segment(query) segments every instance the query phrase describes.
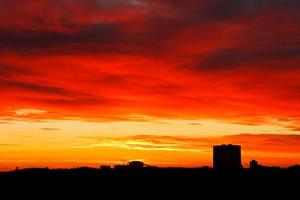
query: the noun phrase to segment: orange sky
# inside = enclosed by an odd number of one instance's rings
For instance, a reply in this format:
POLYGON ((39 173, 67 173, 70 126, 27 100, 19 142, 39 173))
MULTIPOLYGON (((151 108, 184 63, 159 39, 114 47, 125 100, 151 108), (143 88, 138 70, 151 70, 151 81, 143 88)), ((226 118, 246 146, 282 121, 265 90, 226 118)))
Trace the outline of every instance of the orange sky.
POLYGON ((0 170, 12 169, 16 166, 27 167, 69 167, 85 165, 115 164, 137 159, 153 165, 168 166, 194 166, 211 165, 211 146, 220 143, 232 143, 241 144, 243 149, 243 162, 246 167, 250 159, 258 159, 262 164, 285 166, 300 163, 300 65, 300 25, 300 3, 296 0, 202 0, 175 1, 171 0, 41 0, 0 0, 0 170))

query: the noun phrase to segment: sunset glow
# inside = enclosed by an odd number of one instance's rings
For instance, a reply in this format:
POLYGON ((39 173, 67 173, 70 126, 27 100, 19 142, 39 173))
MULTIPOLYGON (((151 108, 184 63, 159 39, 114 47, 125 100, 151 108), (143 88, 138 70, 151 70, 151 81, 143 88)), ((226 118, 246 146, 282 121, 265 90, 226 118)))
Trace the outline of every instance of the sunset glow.
POLYGON ((0 0, 0 170, 9 170, 18 167, 44 167, 59 168, 121 164, 130 160, 142 160, 148 164, 160 166, 182 166, 191 167, 212 165, 212 146, 216 144, 233 143, 242 145, 243 165, 247 167, 250 160, 255 159, 265 165, 287 166, 300 163, 300 0, 188 0, 184 1, 158 0, 0 0))

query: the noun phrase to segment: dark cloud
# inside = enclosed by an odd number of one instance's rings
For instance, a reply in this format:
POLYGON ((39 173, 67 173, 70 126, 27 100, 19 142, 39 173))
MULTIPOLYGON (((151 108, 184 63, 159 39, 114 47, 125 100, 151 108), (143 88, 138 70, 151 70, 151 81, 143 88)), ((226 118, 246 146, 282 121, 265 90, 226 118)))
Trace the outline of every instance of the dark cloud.
POLYGON ((102 99, 101 97, 82 97, 76 96, 76 94, 73 95, 68 98, 44 98, 32 99, 32 101, 38 102, 40 103, 52 105, 69 107, 76 106, 87 106, 96 105, 100 106, 104 105, 108 105, 112 102, 111 101, 105 98, 102 99))
POLYGON ((2 63, 0 63, 0 77, 8 77, 16 75, 32 75, 35 73, 32 70, 27 68, 15 66, 2 63))
POLYGON ((112 102, 112 100, 105 97, 96 96, 91 94, 85 93, 79 91, 75 91, 70 89, 65 89, 64 87, 45 85, 41 84, 18 81, 0 80, 0 88, 8 90, 16 89, 18 91, 32 92, 43 96, 37 96, 29 97, 23 97, 23 101, 38 102, 43 104, 58 105, 70 106, 83 105, 93 105, 97 104, 102 105, 105 103, 108 104, 112 102))
POLYGON ((212 1, 209 1, 207 8, 203 14, 206 18, 205 19, 219 20, 223 21, 241 17, 242 16, 247 16, 249 17, 254 15, 261 14, 261 12, 267 12, 271 10, 277 10, 277 9, 282 11, 299 10, 300 3, 296 0, 286 0, 288 1, 282 0, 216 0, 212 1))
MULTIPOLYGON (((291 49, 284 49, 276 48, 268 50, 254 51, 251 52, 251 50, 247 51, 239 49, 221 49, 208 55, 204 57, 203 61, 197 66, 201 69, 208 70, 216 70, 229 69, 239 67, 268 67, 272 69, 276 68, 280 68, 283 66, 271 65, 273 66, 267 65, 266 66, 266 62, 271 61, 285 61, 285 59, 292 59, 299 58, 300 54, 300 45, 299 48, 291 49)), ((293 67, 291 68, 299 67, 294 65, 289 65, 285 62, 285 67, 288 68, 293 67)))
POLYGON ((64 88, 50 86, 38 84, 25 82, 20 81, 6 80, 0 80, 0 88, 9 89, 16 89, 28 91, 32 92, 43 93, 54 94, 65 95, 67 92, 64 88))
MULTIPOLYGON (((103 0, 99 1, 94 0, 84 1, 80 0, 72 1, 44 1, 44 3, 34 6, 30 4, 33 2, 24 0, 20 2, 34 9, 38 9, 38 5, 50 12, 49 16, 41 15, 41 12, 32 13, 33 16, 37 15, 41 22, 33 17, 25 19, 23 23, 28 23, 29 28, 23 28, 22 26, 10 28, 0 24, 0 41, 2 50, 11 51, 17 51, 21 53, 41 54, 42 53, 77 53, 81 54, 92 53, 105 54, 109 53, 132 54, 154 56, 162 53, 170 55, 174 49, 168 49, 168 42, 179 32, 193 26, 198 27, 203 27, 203 31, 197 34, 201 37, 211 30, 205 31, 210 23, 214 26, 218 26, 225 21, 229 19, 236 19, 233 24, 249 13, 255 16, 264 15, 265 11, 277 9, 278 14, 293 15, 288 12, 299 8, 299 1, 290 0, 286 1, 276 0, 272 1, 268 0, 247 0, 243 1, 239 0, 200 1, 190 0, 185 2, 179 1, 120 1, 103 0), (118 12, 129 9, 135 10, 134 14, 137 17, 125 22, 113 16, 118 16, 118 12), (108 13, 109 17, 114 20, 107 20, 107 16, 96 15, 103 12, 108 13), (83 8, 79 13, 72 9, 79 6, 83 8), (46 23, 44 21, 51 17, 55 18, 46 23), (138 4, 145 5, 141 8, 135 6, 138 4), (59 26, 53 29, 48 28, 52 26, 59 26), (87 17, 90 13, 94 13, 91 17, 87 17), (216 20, 220 22, 211 22, 211 20, 216 20), (50 5, 48 9, 46 5, 50 5)), ((265 35, 265 29, 263 24, 259 24, 251 30, 241 34, 256 35, 255 44, 260 45, 265 41, 270 41, 268 45, 272 44, 269 34, 265 35)), ((251 52, 236 56, 241 58, 245 57, 250 59, 251 55, 255 56, 261 52, 251 52)), ((217 58, 233 54, 223 50, 219 50, 216 53, 217 58)), ((13 10, 16 5, 10 2, 2 0, 4 5, 9 5, 8 7, 13 10)), ((300 46, 294 46, 284 52, 296 49, 300 46)), ((281 23, 279 20, 271 23, 281 23)), ((295 20, 300 16, 296 14, 295 20)), ((281 41, 281 36, 276 38, 281 41)), ((276 32, 271 29, 268 32, 276 32)), ((249 22, 253 19, 249 17, 249 22)), ((286 36, 291 38, 291 34, 286 36)), ((297 33, 291 33, 297 35, 297 33)))
MULTIPOLYGON (((102 45, 108 44, 113 45, 120 37, 118 34, 118 28, 113 25, 100 24, 87 27, 83 27, 79 32, 69 33, 63 33, 44 31, 36 31, 16 30, 1 31, 0 36, 1 50, 18 50, 22 53, 27 53, 21 51, 34 51, 32 52, 46 51, 42 49, 48 49, 54 47, 60 47, 66 45, 70 45, 83 44, 83 49, 80 50, 84 52, 84 46, 90 45, 93 46, 93 44, 102 45)), ((72 47, 68 50, 72 53, 72 47)))
MULTIPOLYGON (((261 13, 275 10, 280 12, 293 11, 299 11, 300 4, 298 0, 233 0, 201 0, 203 1, 193 0, 182 1, 178 0, 158 0, 156 1, 151 1, 150 5, 151 4, 160 5, 164 8, 168 8, 167 11, 171 12, 176 13, 177 19, 181 19, 188 23, 196 23, 203 22, 203 20, 211 22, 220 22, 229 21, 243 17, 249 17, 262 14, 261 13)), ((142 1, 148 3, 150 2, 144 1, 142 1)), ((154 7, 157 8, 158 6, 154 7)))
POLYGON ((119 85, 126 84, 128 81, 128 77, 123 76, 119 75, 108 74, 103 76, 98 80, 99 84, 108 86, 111 85, 119 85))

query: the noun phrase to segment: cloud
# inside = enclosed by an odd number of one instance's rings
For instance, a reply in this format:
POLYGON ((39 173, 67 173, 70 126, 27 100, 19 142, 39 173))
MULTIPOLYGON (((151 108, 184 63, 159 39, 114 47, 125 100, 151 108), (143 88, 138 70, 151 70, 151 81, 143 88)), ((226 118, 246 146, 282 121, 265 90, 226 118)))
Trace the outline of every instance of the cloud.
POLYGON ((142 115, 154 118, 191 119, 209 119, 226 120, 234 123, 251 124, 255 125, 268 122, 264 118, 291 118, 296 121, 299 117, 299 77, 300 69, 297 64, 300 58, 299 22, 299 0, 248 0, 244 1, 234 0, 175 1, 165 0, 143 1, 82 0, 60 1, 43 0, 38 2, 30 0, 11 1, 0 0, 1 19, 0 24, 1 61, 0 66, 0 86, 3 97, 0 101, 1 115, 5 115, 12 108, 39 108, 49 111, 46 116, 59 119, 68 118, 75 118, 87 120, 102 119, 113 119, 132 120, 131 115, 142 115))
MULTIPOLYGON (((300 55, 300 46, 295 49, 280 49, 276 48, 269 50, 256 51, 256 52, 245 51, 242 49, 222 49, 209 55, 199 64, 200 70, 206 69, 207 70, 224 70, 233 69, 240 66, 245 67, 252 67, 250 68, 259 67, 264 67, 263 64, 264 62, 285 59, 294 59, 292 58, 298 59, 300 55)), ((272 69, 281 68, 277 65, 272 66, 266 65, 264 66, 272 69)), ((298 68, 294 65, 287 65, 287 68, 298 68)))
POLYGON ((289 0, 284 2, 280 0, 246 0, 242 1, 238 0, 222 0, 218 1, 209 1, 211 2, 207 8, 205 13, 203 14, 210 18, 217 20, 226 20, 235 18, 240 17, 245 15, 247 16, 251 16, 259 14, 262 12, 265 12, 269 10, 275 10, 279 9, 288 10, 299 10, 299 2, 296 0, 289 0))
POLYGON ((201 126, 203 124, 199 123, 189 123, 189 125, 196 126, 201 126))
POLYGON ((19 144, 0 144, 0 147, 10 147, 21 146, 19 144))
POLYGON ((33 109, 19 109, 21 110, 16 110, 15 113, 17 116, 25 116, 33 114, 38 114, 36 115, 40 114, 43 114, 47 112, 43 110, 33 109))
POLYGON ((0 77, 10 77, 16 75, 28 75, 32 73, 30 69, 26 69, 22 67, 8 65, 0 63, 0 77))
POLYGON ((41 130, 46 131, 59 131, 62 129, 56 128, 51 128, 47 127, 45 128, 41 128, 41 130))
MULTIPOLYGON (((120 37, 118 28, 113 25, 101 24, 97 24, 84 28, 77 32, 65 33, 61 33, 45 31, 38 31, 30 30, 26 31, 22 30, 10 30, 6 32, 2 31, 0 35, 1 48, 3 50, 12 51, 16 51, 20 53, 29 54, 31 51, 31 54, 51 54, 55 54, 55 47, 57 51, 57 49, 62 48, 61 52, 74 53, 78 52, 78 49, 74 49, 69 46, 79 46, 83 48, 80 52, 85 51, 91 52, 96 48, 98 52, 105 51, 100 49, 100 45, 101 46, 109 44, 109 45, 113 46, 113 43, 117 43, 120 37), (92 45, 97 44, 98 46, 92 45)), ((108 45, 105 50, 109 50, 111 49, 108 45)))
POLYGON ((242 146, 243 152, 257 152, 290 153, 300 153, 300 135, 267 134, 242 134, 238 135, 234 135, 215 137, 186 137, 175 136, 141 135, 122 137, 113 137, 109 138, 101 137, 82 137, 93 142, 89 144, 75 146, 73 147, 80 148, 109 147, 113 147, 131 149, 146 150, 157 151, 155 150, 168 151, 189 151, 200 152, 211 151, 212 146, 218 144, 238 144, 242 146))
POLYGON ((65 90, 62 88, 50 86, 33 83, 30 83, 18 81, 4 80, 0 80, 0 88, 10 89, 16 89, 23 90, 31 92, 45 93, 56 94, 66 94, 66 90, 65 90))
POLYGON ((300 132, 300 127, 295 125, 289 125, 291 126, 287 126, 286 128, 291 129, 291 130, 296 132, 300 132))

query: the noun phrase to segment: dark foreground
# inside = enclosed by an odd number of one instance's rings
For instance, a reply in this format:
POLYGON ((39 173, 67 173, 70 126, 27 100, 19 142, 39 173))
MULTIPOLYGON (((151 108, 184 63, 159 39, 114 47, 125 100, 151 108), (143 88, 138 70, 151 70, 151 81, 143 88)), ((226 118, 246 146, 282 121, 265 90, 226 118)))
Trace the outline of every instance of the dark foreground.
POLYGON ((0 183, 6 187, 13 188, 17 191, 26 190, 28 192, 43 191, 44 194, 51 195, 57 192, 61 192, 70 194, 83 193, 87 195, 103 195, 109 193, 110 196, 118 195, 129 195, 135 198, 138 193, 148 196, 163 195, 183 195, 188 199, 195 195, 226 196, 240 196, 241 193, 248 198, 249 196, 264 195, 270 197, 284 195, 286 199, 290 195, 300 194, 300 167, 295 167, 287 169, 273 168, 244 169, 233 171, 219 171, 208 168, 187 169, 173 168, 154 168, 132 169, 97 169, 89 168, 49 170, 50 169, 27 169, 10 172, 0 173, 0 183))

